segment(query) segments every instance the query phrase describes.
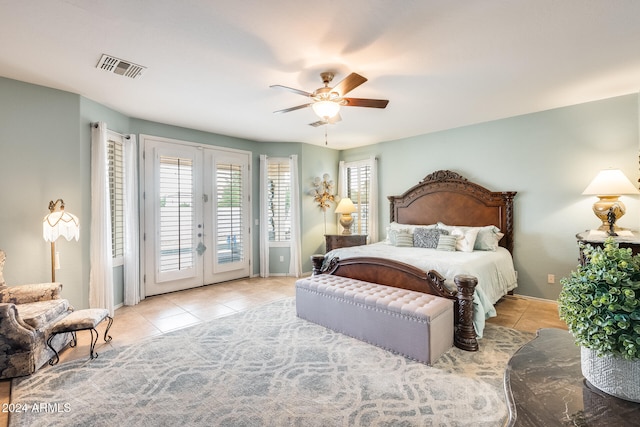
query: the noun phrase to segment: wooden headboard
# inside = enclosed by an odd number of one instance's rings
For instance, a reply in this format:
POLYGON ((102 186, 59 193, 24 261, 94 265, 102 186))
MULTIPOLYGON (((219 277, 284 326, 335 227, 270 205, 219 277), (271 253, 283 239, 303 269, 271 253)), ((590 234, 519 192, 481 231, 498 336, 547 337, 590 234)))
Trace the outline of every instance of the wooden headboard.
POLYGON ((477 184, 470 182, 465 178, 454 172, 446 170, 441 170, 432 173, 425 177, 422 181, 399 196, 389 196, 390 206, 390 221, 406 224, 426 225, 441 222, 448 225, 471 226, 479 226, 496 225, 505 235, 498 243, 513 254, 513 199, 517 192, 493 192, 477 184))

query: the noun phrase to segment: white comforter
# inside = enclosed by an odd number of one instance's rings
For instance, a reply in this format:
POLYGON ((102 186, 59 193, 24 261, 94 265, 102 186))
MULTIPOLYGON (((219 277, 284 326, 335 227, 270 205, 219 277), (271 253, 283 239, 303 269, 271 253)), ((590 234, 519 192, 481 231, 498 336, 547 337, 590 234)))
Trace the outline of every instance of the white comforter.
POLYGON ((459 274, 467 274, 477 277, 478 283, 474 295, 474 325, 478 338, 482 337, 485 322, 487 318, 496 316, 494 304, 509 291, 517 287, 516 273, 511 255, 505 248, 499 247, 497 251, 450 252, 431 249, 412 247, 396 247, 383 242, 374 244, 336 249, 326 254, 327 258, 339 257, 341 259, 366 256, 390 259, 412 265, 424 271, 435 270, 446 279, 445 283, 451 290, 456 290, 454 277, 459 274))

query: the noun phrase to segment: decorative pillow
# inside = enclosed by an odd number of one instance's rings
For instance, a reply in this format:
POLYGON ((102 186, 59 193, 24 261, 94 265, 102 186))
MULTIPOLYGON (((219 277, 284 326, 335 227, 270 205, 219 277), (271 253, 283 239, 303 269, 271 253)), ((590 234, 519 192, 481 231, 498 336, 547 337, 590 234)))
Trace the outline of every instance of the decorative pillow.
POLYGON ((397 246, 397 237, 399 233, 406 233, 411 234, 411 231, 408 229, 390 229, 388 232, 388 243, 394 246, 397 246))
POLYGON ((475 250, 496 251, 499 245, 499 242, 504 235, 497 226, 489 226, 481 227, 476 240, 474 247, 475 250))
POLYGON ((413 245, 413 234, 412 234, 408 231, 401 230, 397 232, 396 239, 394 246, 401 247, 412 247, 413 245))
POLYGON ((457 237, 452 235, 441 234, 439 237, 438 244, 436 248, 437 250, 446 251, 455 251, 456 247, 457 237))
POLYGON ((498 227, 492 225, 481 227, 459 226, 450 226, 440 222, 437 225, 439 229, 447 230, 451 234, 454 229, 460 229, 464 235, 470 230, 476 230, 478 231, 473 249, 475 250, 496 251, 498 247, 498 242, 504 235, 498 227))
POLYGON ((394 231, 402 230, 407 231, 412 234, 413 234, 416 229, 421 228, 428 228, 426 229, 436 228, 437 226, 436 224, 426 225, 421 225, 401 224, 396 222, 392 222, 386 227, 387 235, 386 242, 390 244, 395 245, 394 239, 395 237, 394 231))
POLYGON ((456 250, 464 252, 472 252, 479 232, 479 228, 470 228, 466 230, 462 228, 455 228, 449 233, 452 235, 458 237, 456 245, 456 250))
POLYGON ((431 248, 437 248, 438 243, 440 235, 443 234, 449 235, 448 231, 435 228, 424 228, 420 227, 415 229, 414 234, 414 247, 431 248))

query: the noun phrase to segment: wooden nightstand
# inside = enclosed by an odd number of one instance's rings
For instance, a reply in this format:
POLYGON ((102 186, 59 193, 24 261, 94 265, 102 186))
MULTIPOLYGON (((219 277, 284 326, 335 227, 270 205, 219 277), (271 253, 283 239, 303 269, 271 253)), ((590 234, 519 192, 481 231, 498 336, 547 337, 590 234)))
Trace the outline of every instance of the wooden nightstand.
POLYGON ((367 235, 356 235, 352 234, 348 235, 338 234, 325 234, 326 244, 326 252, 330 251, 337 248, 365 245, 366 243, 367 235))
MULTIPOLYGON (((624 248, 631 248, 633 255, 640 253, 640 232, 636 230, 620 230, 618 232, 619 236, 614 236, 614 240, 619 243, 619 247, 624 248)), ((578 243, 583 242, 581 243, 589 244, 594 247, 602 247, 605 240, 608 236, 606 232, 600 232, 589 230, 577 234, 576 236, 578 243)), ((580 251, 579 258, 580 263, 584 265, 584 261, 582 251, 580 251)))

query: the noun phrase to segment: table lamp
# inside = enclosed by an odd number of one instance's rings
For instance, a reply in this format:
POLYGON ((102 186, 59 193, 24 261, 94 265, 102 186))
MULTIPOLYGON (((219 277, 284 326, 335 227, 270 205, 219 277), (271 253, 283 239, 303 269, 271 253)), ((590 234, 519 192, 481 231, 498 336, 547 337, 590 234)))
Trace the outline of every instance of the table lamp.
POLYGON ((353 222, 353 217, 350 215, 357 210, 356 209, 350 198, 345 197, 341 199, 335 211, 336 214, 341 214, 339 221, 343 229, 342 235, 350 235, 351 231, 350 229, 353 222))
POLYGON ((598 229, 612 233, 619 228, 614 223, 626 213, 626 206, 618 199, 620 195, 631 194, 639 194, 640 192, 630 181, 620 169, 607 169, 599 172, 582 194, 585 195, 595 195, 600 199, 593 204, 593 211, 597 217, 601 220, 601 224, 598 229))

